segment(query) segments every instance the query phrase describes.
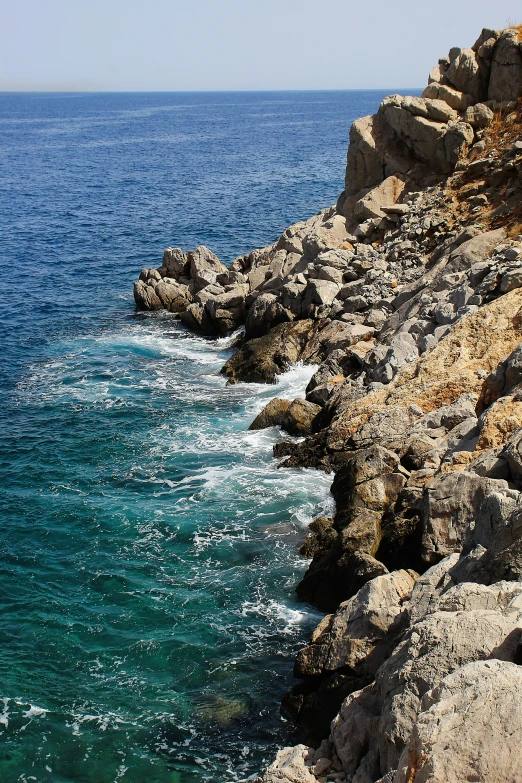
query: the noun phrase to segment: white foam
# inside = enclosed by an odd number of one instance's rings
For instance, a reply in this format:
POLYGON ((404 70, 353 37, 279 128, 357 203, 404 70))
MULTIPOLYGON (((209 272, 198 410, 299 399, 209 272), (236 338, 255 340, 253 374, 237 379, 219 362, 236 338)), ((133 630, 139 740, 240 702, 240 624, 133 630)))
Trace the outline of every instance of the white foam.
POLYGON ((9 711, 9 698, 4 697, 2 700, 3 702, 3 710, 0 716, 0 725, 3 725, 6 730, 9 724, 9 717, 8 719, 9 711))
POLYGON ((22 713, 22 717, 26 718, 41 717, 45 717, 49 711, 46 709, 38 707, 34 705, 30 705, 29 709, 22 713))

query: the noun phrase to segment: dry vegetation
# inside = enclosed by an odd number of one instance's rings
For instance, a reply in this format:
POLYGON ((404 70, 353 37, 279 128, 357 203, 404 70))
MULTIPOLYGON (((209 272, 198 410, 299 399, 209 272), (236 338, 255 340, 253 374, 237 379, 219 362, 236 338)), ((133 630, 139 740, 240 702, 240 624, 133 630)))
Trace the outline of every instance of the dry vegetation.
POLYGON ((486 228, 495 228, 501 225, 508 226, 510 235, 515 236, 522 233, 522 149, 518 150, 515 146, 515 142, 522 141, 522 100, 519 100, 515 109, 498 110, 491 125, 484 131, 480 146, 476 145, 469 158, 462 161, 467 167, 456 173, 448 182, 448 189, 456 211, 464 223, 481 223, 486 228))

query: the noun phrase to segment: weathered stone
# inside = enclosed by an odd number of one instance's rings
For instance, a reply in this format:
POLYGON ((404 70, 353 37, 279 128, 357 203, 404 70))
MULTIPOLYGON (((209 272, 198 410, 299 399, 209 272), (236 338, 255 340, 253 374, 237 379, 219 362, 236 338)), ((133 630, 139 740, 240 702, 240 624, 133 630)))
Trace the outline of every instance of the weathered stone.
POLYGON ((415 580, 413 573, 402 570, 374 578, 360 589, 354 597, 341 605, 328 624, 326 632, 321 633, 312 645, 301 650, 296 658, 295 675, 299 677, 316 676, 320 673, 331 672, 348 666, 358 674, 374 675, 384 659, 387 648, 384 644, 378 653, 377 648, 381 645, 394 621, 401 612, 403 603, 410 596, 415 580), (324 659, 319 671, 316 667, 316 663, 310 664, 314 659, 313 649, 319 645, 324 648, 324 659))
POLYGON ((297 362, 301 355, 312 325, 311 321, 304 320, 276 325, 266 336, 247 341, 225 364, 221 371, 231 383, 242 381, 264 383, 275 383, 278 375, 297 362))
POLYGON ((462 113, 475 102, 473 96, 456 90, 448 85, 439 84, 433 81, 423 92, 422 95, 423 98, 437 99, 446 102, 452 109, 462 113))
POLYGON ((263 777, 263 783, 317 783, 317 779, 311 770, 307 762, 311 761, 313 754, 313 750, 307 746, 301 745, 289 748, 284 748, 277 753, 275 761, 268 768, 263 777))
MULTIPOLYGON (((398 173, 402 168, 393 164, 389 153, 397 139, 392 130, 382 115, 374 115, 361 118, 353 123, 350 130, 350 141, 348 149, 345 183, 346 196, 351 196, 358 193, 365 188, 372 187, 382 182, 387 176, 398 173)), ((350 210, 344 213, 350 218, 350 210)))
POLYGON ((187 258, 180 248, 168 247, 164 252, 162 264, 166 271, 166 276, 177 279, 186 273, 187 258))
POLYGON ((152 286, 146 284, 141 279, 134 283, 134 298, 138 309, 152 311, 163 309, 163 304, 152 286))
POLYGON ((331 305, 340 289, 341 284, 325 280, 310 279, 308 283, 303 300, 303 309, 307 312, 311 305, 331 305))
POLYGON ((444 678, 438 686, 424 695, 413 731, 399 761, 394 783, 447 783, 451 781, 480 780, 488 783, 521 782, 522 778, 522 762, 520 758, 520 741, 522 737, 522 721, 519 707, 522 696, 522 670, 515 664, 507 661, 491 660, 469 663, 444 678))
POLYGON ((505 514, 511 511, 515 503, 514 493, 510 491, 506 481, 487 479, 466 471, 458 471, 438 476, 428 483, 425 490, 422 513, 423 535, 422 544, 423 556, 428 564, 461 549, 465 539, 469 548, 478 544, 489 546, 496 526, 500 524, 505 514))
POLYGON ((321 410, 321 407, 307 400, 297 398, 293 401, 286 410, 283 417, 282 426, 285 431, 292 435, 299 436, 309 435, 312 433, 314 420, 321 410))
POLYGON ((456 58, 452 61, 448 70, 445 75, 450 84, 459 91, 472 95, 476 103, 487 98, 485 91, 480 65, 474 51, 470 49, 462 49, 456 58))
POLYGON ((501 281, 500 287, 501 293, 507 293, 518 288, 522 287, 522 268, 513 269, 504 274, 501 281))
POLYGON ((227 269, 211 251, 204 246, 199 246, 188 253, 187 258, 190 265, 190 275, 194 284, 196 292, 208 285, 215 283, 218 275, 227 272, 227 269))
POLYGON ((323 556, 337 540, 338 533, 333 528, 333 518, 321 516, 315 519, 309 526, 310 532, 304 542, 299 551, 305 557, 312 558, 318 555, 323 556))
POLYGON ((259 430, 274 426, 282 426, 285 415, 290 405, 290 401, 280 398, 275 398, 270 400, 260 413, 256 417, 249 427, 248 430, 259 430))
POLYGON ((517 31, 508 28, 502 34, 495 47, 492 60, 488 91, 488 99, 500 102, 505 101, 516 101, 522 94, 522 60, 517 31))
POLYGON ((363 221, 369 218, 381 218, 385 216, 384 207, 390 207, 396 203, 404 192, 406 185, 405 181, 395 176, 386 178, 379 186, 373 188, 362 198, 354 205, 353 213, 356 219, 363 221))
POLYGON ((293 320, 293 314, 287 310, 274 294, 264 293, 257 297, 255 301, 249 309, 246 318, 245 335, 248 340, 253 338, 260 337, 267 333, 270 329, 279 324, 293 320))
POLYGON ((343 248, 351 236, 348 231, 346 225, 346 220, 340 215, 335 214, 329 215, 327 214, 322 222, 316 223, 309 233, 303 237, 303 252, 306 259, 311 260, 315 259, 321 252, 332 249, 343 248))
POLYGON ((489 107, 484 104, 477 104, 467 109, 464 115, 464 121, 474 128, 483 128, 487 127, 492 123, 494 116, 493 112, 489 107))

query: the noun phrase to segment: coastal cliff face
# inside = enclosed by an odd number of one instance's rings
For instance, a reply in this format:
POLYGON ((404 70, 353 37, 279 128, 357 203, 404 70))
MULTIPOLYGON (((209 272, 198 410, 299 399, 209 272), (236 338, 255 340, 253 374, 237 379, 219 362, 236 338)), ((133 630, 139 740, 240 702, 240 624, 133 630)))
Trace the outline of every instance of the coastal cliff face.
POLYGON ((230 334, 244 324, 245 332, 237 351, 221 370, 231 382, 276 382, 277 375, 298 361, 318 366, 302 400, 273 400, 251 425, 253 429, 274 426, 302 439, 283 440, 274 447, 282 466, 307 466, 332 473, 336 515, 315 520, 301 552, 312 561, 297 590, 301 598, 328 613, 296 660, 295 675, 301 682, 283 699, 283 715, 299 724, 308 744, 282 750, 262 778, 266 782, 309 783, 340 780, 356 783, 440 783, 453 780, 522 781, 522 718, 522 350, 522 29, 484 30, 471 49, 454 49, 433 68, 421 99, 392 95, 383 101, 376 115, 355 121, 350 132, 345 188, 336 205, 287 229, 274 244, 234 260, 228 269, 204 246, 188 253, 168 247, 161 268, 143 270, 133 292, 138 308, 175 312, 187 327, 202 334, 230 334))

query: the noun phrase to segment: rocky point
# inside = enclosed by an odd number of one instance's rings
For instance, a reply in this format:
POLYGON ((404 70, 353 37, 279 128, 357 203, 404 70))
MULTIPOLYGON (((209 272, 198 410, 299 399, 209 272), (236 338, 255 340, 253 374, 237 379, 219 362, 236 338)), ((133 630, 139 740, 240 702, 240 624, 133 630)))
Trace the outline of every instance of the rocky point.
POLYGON ((301 400, 272 400, 252 424, 253 429, 276 426, 293 436, 274 447, 281 466, 307 466, 332 473, 335 515, 313 521, 301 552, 312 561, 297 589, 299 597, 327 613, 295 661, 297 683, 283 699, 282 714, 299 726, 305 744, 283 749, 263 775, 263 782, 440 783, 469 780, 499 783, 522 781, 522 216, 522 27, 501 31, 484 29, 471 48, 453 48, 431 71, 422 97, 388 96, 375 115, 357 120, 351 128, 344 190, 336 204, 287 229, 275 243, 234 260, 227 268, 204 246, 187 253, 168 247, 160 269, 144 269, 133 290, 138 309, 168 309, 190 329, 205 335, 229 335, 244 326, 237 351, 222 369, 229 382, 273 382, 295 362, 319 365, 301 400))

